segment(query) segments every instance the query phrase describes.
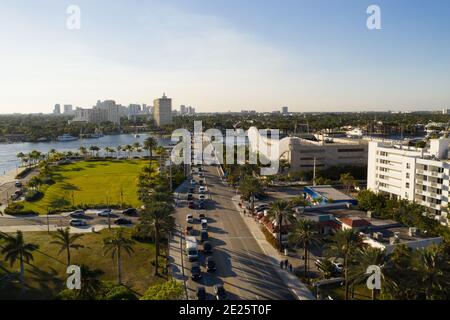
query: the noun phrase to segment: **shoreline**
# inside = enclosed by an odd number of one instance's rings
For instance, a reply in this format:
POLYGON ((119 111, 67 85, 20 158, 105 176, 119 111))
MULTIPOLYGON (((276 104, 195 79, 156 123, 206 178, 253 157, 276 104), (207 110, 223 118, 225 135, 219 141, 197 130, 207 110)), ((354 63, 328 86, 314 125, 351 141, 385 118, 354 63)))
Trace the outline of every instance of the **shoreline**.
POLYGON ((17 180, 16 177, 19 173, 23 171, 26 168, 17 168, 19 169, 15 169, 7 171, 6 172, 4 175, 2 171, 0 174, 0 186, 1 186, 8 183, 14 182, 17 180))

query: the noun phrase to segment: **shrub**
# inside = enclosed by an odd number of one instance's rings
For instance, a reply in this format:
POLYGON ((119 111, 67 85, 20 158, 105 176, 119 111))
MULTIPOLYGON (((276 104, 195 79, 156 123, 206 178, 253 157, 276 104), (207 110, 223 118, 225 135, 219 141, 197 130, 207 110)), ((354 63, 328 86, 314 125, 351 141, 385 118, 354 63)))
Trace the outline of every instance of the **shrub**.
POLYGON ((105 283, 106 290, 104 296, 103 300, 138 300, 138 299, 134 293, 129 289, 122 285, 120 285, 112 283, 105 283))
POLYGON ((4 213, 8 215, 35 215, 36 213, 30 210, 24 210, 24 206, 22 204, 18 203, 11 203, 4 211, 4 213))
POLYGON ((37 201, 41 199, 42 198, 44 194, 40 191, 36 190, 29 190, 26 194, 25 196, 25 200, 29 202, 37 201))
POLYGON ((279 250, 279 245, 278 241, 270 232, 265 226, 261 225, 260 227, 266 239, 275 249, 279 250))
POLYGON ((151 286, 141 298, 141 300, 178 300, 182 299, 183 295, 183 286, 178 282, 173 279, 169 280, 169 281, 159 284, 151 286))

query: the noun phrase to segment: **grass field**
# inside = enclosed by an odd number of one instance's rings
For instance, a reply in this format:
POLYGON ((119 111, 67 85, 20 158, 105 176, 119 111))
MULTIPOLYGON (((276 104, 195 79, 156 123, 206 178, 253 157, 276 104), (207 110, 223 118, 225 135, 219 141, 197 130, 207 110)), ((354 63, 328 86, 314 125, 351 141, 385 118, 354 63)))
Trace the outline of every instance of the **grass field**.
MULTIPOLYGON (((19 283, 15 282, 0 281, 0 299, 52 299, 63 287, 66 280, 66 257, 65 253, 58 254, 59 246, 50 243, 53 239, 49 234, 41 232, 24 233, 26 241, 39 245, 39 251, 33 253, 34 259, 26 268, 25 275, 28 289, 23 297, 19 283)), ((123 269, 122 278, 123 284, 139 295, 143 294, 149 286, 166 279, 153 277, 154 244, 136 242, 133 246, 135 253, 129 257, 125 254, 122 261, 123 269)), ((103 239, 109 236, 111 231, 105 230, 101 232, 85 234, 79 241, 85 247, 78 250, 71 250, 72 263, 77 265, 86 264, 92 269, 101 269, 105 273, 100 279, 117 282, 116 262, 109 256, 105 256, 103 252, 103 239)), ((4 257, 0 253, 0 278, 9 272, 16 272, 20 269, 18 263, 11 267, 4 261, 4 257)), ((129 236, 132 230, 125 228, 125 234, 129 236)))
POLYGON ((149 162, 138 160, 112 160, 110 161, 85 161, 57 167, 52 172, 53 179, 56 183, 47 187, 41 187, 45 194, 41 200, 34 202, 24 202, 25 209, 33 211, 40 214, 45 214, 48 208, 55 209, 69 206, 103 204, 118 205, 122 203, 138 207, 139 203, 137 197, 137 177, 142 168, 149 162))

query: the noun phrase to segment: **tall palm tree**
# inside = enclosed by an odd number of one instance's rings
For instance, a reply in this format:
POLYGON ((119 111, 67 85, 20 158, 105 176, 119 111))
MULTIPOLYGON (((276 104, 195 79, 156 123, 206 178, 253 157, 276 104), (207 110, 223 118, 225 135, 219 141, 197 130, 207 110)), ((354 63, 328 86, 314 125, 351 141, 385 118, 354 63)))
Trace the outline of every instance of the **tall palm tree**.
POLYGON ((155 149, 155 153, 159 156, 160 160, 159 158, 159 164, 161 170, 163 166, 163 158, 166 154, 166 149, 164 147, 160 146, 159 146, 155 149))
POLYGON ((85 159, 88 153, 87 149, 85 148, 87 147, 81 146, 79 149, 80 153, 84 156, 85 159))
POLYGON ((352 256, 358 248, 361 248, 363 244, 362 239, 358 232, 353 229, 348 229, 344 230, 341 230, 335 233, 331 238, 331 242, 327 250, 327 254, 337 257, 343 258, 344 262, 345 293, 345 299, 348 300, 349 294, 349 264, 352 256))
MULTIPOLYGON (((378 248, 367 247, 357 248, 355 255, 355 261, 358 261, 353 268, 350 273, 350 277, 354 278, 354 281, 357 282, 366 280, 368 274, 366 274, 367 268, 370 266, 377 266, 381 269, 382 273, 382 281, 386 282, 390 281, 389 277, 387 276, 388 272, 386 272, 390 266, 389 262, 390 262, 389 256, 382 250, 378 248)), ((375 300, 377 292, 375 288, 372 291, 372 300, 375 300)))
POLYGON ((116 147, 117 153, 117 158, 121 157, 120 156, 120 152, 123 150, 122 145, 121 147, 120 145, 116 147))
POLYGON ((148 226, 153 232, 155 239, 155 275, 158 275, 158 258, 160 254, 160 241, 163 230, 167 230, 171 228, 174 224, 174 219, 172 216, 173 211, 173 207, 165 203, 155 202, 147 202, 143 211, 141 215, 141 223, 148 226))
POLYGON ((23 166, 24 160, 25 156, 26 157, 24 153, 23 152, 19 152, 16 156, 20 161, 20 166, 23 166))
POLYGON ((55 244, 60 246, 60 249, 59 254, 65 250, 66 250, 67 256, 67 266, 71 266, 71 258, 70 249, 75 249, 77 250, 81 248, 84 248, 84 246, 76 243, 83 235, 81 234, 70 234, 70 229, 71 228, 67 227, 65 229, 61 229, 63 228, 58 229, 56 233, 51 236, 56 240, 50 242, 51 244, 55 244))
POLYGON ((418 277, 417 282, 424 289, 426 300, 441 299, 443 292, 448 292, 450 285, 450 263, 448 254, 447 254, 437 246, 433 246, 428 248, 416 250, 413 255, 413 267, 417 273, 418 277))
POLYGON ((152 137, 148 137, 144 142, 144 147, 147 151, 148 149, 150 160, 153 156, 153 150, 158 144, 156 140, 152 137))
POLYGON ((310 246, 320 243, 320 239, 318 233, 317 223, 304 219, 300 219, 293 224, 289 234, 289 242, 295 246, 299 245, 303 246, 305 259, 304 274, 306 278, 309 267, 308 250, 310 246))
POLYGON ((340 175, 340 181, 346 189, 346 190, 347 195, 350 191, 350 189, 351 187, 356 185, 356 179, 349 173, 344 173, 340 175))
POLYGON ((76 297, 80 300, 95 300, 103 288, 103 282, 98 278, 105 273, 102 270, 98 269, 91 270, 87 265, 80 265, 81 277, 81 289, 77 291, 76 297))
POLYGON ((284 200, 276 200, 271 206, 268 213, 268 218, 272 220, 277 222, 278 229, 279 245, 279 250, 282 251, 282 228, 283 222, 288 223, 294 223, 296 220, 294 213, 291 206, 289 202, 284 200))
POLYGON ((104 239, 104 250, 105 254, 110 254, 113 260, 115 258, 117 259, 118 283, 122 285, 122 277, 121 279, 122 271, 122 252, 126 252, 129 256, 134 252, 133 247, 134 241, 131 239, 125 237, 123 233, 123 229, 121 228, 114 231, 113 236, 104 239))
POLYGON ((22 286, 22 290, 26 289, 25 288, 25 280, 24 276, 25 270, 24 263, 28 263, 28 262, 33 260, 33 252, 38 249, 38 245, 30 243, 26 243, 24 239, 22 231, 17 231, 14 236, 3 236, 4 245, 0 253, 4 254, 4 260, 10 262, 11 268, 18 259, 20 266, 20 279, 22 286))

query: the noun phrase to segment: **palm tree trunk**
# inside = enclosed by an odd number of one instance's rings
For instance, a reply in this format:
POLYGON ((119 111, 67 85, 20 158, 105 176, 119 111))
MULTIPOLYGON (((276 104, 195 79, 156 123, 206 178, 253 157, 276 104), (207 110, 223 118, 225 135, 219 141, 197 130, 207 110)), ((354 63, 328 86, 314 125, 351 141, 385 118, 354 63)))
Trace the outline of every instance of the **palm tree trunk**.
POLYGON ((25 290, 25 286, 24 271, 24 265, 23 256, 21 252, 20 255, 20 279, 22 288, 22 292, 26 291, 25 290))
POLYGON ((308 269, 308 252, 306 246, 306 244, 304 244, 304 254, 305 260, 304 264, 305 262, 304 269, 304 276, 307 277, 308 269))
POLYGON ((155 226, 155 272, 155 276, 159 274, 158 271, 159 267, 158 263, 159 251, 159 226, 155 226))
POLYGON ((117 259, 118 269, 118 283, 121 284, 122 284, 121 274, 122 274, 121 256, 121 251, 119 246, 118 249, 117 259))
POLYGON ((282 241, 282 234, 281 229, 282 217, 280 214, 279 222, 279 226, 278 224, 279 228, 279 250, 281 253, 283 248, 282 241))
POLYGON ((70 266, 71 260, 70 252, 70 248, 71 247, 67 246, 67 266, 70 266))
POLYGON ((349 296, 349 290, 348 273, 348 260, 346 256, 345 258, 344 265, 345 271, 344 269, 345 286, 345 300, 348 300, 349 296))

